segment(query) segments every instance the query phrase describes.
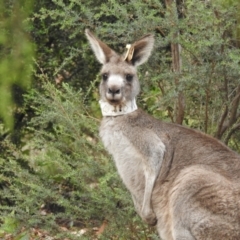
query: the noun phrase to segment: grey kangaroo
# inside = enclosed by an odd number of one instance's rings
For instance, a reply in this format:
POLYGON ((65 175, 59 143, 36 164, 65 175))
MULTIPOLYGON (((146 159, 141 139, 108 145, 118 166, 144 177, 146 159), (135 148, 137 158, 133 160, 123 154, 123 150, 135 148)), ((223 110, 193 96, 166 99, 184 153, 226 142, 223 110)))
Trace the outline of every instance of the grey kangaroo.
POLYGON ((100 85, 100 105, 103 117, 100 128, 100 136, 106 149, 113 157, 118 171, 124 183, 130 192, 137 212, 145 222, 151 225, 156 225, 160 237, 165 240, 240 240, 240 156, 219 141, 203 133, 179 125, 163 122, 152 117, 137 107, 135 99, 140 89, 137 73, 137 67, 145 62, 150 56, 154 43, 154 37, 150 34, 143 37, 131 45, 127 45, 128 49, 124 55, 119 55, 108 46, 93 35, 90 31, 86 29, 86 35, 98 61, 102 64, 101 74, 102 78, 100 85))

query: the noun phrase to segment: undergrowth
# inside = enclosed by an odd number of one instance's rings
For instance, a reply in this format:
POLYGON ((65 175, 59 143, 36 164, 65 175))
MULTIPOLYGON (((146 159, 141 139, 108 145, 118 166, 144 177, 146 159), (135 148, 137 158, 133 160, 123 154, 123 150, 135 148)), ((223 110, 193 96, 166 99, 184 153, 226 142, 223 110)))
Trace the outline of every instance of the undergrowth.
POLYGON ((11 233, 17 238, 28 235, 31 228, 37 228, 45 230, 56 239, 79 239, 79 235, 71 234, 71 231, 79 231, 85 229, 81 239, 92 239, 98 234, 99 239, 154 239, 156 235, 153 229, 149 229, 136 214, 129 194, 123 185, 117 173, 113 162, 103 148, 98 136, 99 119, 91 115, 91 108, 84 102, 86 98, 81 90, 77 92, 66 84, 59 88, 49 83, 45 83, 41 92, 33 90, 25 96, 26 104, 35 110, 36 116, 32 118, 25 135, 24 144, 19 149, 7 139, 1 143, 1 148, 5 153, 0 160, 1 167, 0 176, 0 208, 1 214, 0 219, 2 223, 1 234, 11 233), (104 223, 104 227, 100 235, 99 229, 104 223), (62 232, 62 228, 70 230, 62 232))

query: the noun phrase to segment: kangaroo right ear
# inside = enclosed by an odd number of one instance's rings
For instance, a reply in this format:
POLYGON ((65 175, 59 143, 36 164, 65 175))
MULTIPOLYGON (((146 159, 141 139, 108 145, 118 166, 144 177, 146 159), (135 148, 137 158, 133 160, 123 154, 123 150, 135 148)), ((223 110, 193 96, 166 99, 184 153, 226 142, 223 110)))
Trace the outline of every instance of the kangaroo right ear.
POLYGON ((104 43, 98 39, 87 29, 86 28, 85 33, 90 43, 92 49, 95 54, 96 57, 101 64, 104 64, 108 62, 109 60, 115 53, 113 50, 104 43))
POLYGON ((152 34, 148 34, 140 39, 138 41, 131 45, 127 45, 128 50, 126 56, 125 55, 125 60, 132 63, 133 65, 138 66, 142 64, 147 61, 150 55, 153 48, 154 42, 154 37, 152 34))

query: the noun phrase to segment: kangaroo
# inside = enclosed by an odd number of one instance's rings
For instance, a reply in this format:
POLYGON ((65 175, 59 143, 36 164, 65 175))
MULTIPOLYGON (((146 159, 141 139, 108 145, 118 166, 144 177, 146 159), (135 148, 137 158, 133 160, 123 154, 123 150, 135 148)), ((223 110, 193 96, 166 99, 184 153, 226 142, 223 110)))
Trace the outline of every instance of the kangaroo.
POLYGON ((137 67, 147 61, 151 54, 154 43, 154 36, 149 34, 143 37, 131 45, 127 45, 128 51, 123 55, 119 55, 107 45, 94 36, 90 31, 86 30, 86 35, 98 61, 102 64, 101 74, 102 78, 99 88, 100 94, 100 105, 103 117, 100 128, 100 136, 105 147, 113 157, 119 174, 127 188, 131 193, 136 211, 144 221, 150 225, 156 225, 160 237, 165 240, 240 240, 240 156, 216 139, 203 133, 180 125, 163 122, 152 117, 136 106, 136 97, 141 89, 137 75, 137 67))

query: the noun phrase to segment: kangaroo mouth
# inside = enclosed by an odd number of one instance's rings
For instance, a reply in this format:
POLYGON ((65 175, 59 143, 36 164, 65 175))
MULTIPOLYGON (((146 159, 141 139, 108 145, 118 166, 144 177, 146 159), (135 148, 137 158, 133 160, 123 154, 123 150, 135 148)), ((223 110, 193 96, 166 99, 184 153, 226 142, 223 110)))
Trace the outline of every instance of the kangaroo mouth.
POLYGON ((122 101, 114 99, 108 99, 108 102, 112 105, 117 106, 118 105, 122 105, 122 101))

